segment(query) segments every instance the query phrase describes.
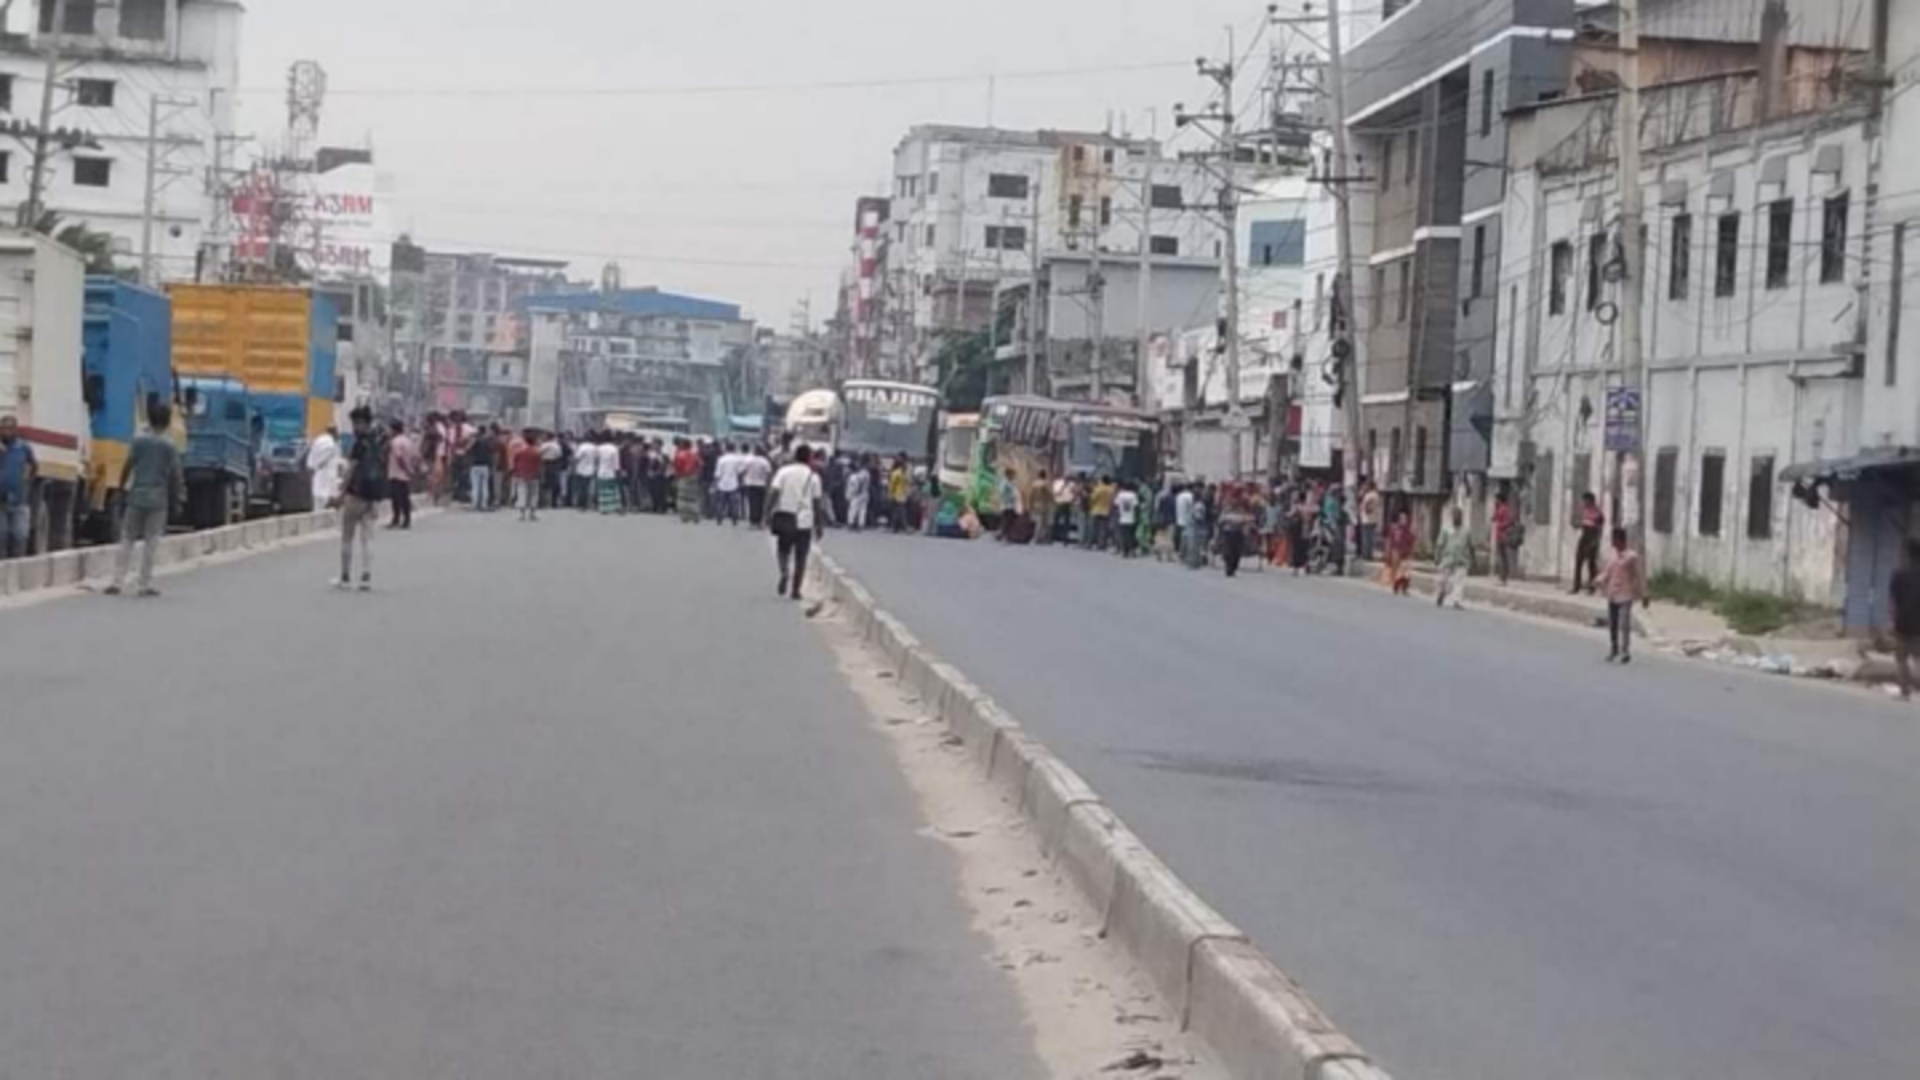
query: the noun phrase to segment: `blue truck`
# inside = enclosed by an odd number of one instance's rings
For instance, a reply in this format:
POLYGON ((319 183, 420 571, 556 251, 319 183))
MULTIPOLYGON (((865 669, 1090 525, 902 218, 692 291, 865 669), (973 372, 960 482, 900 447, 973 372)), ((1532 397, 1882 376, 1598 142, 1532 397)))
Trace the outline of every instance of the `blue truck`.
MULTIPOLYGON (((92 275, 85 280, 83 328, 83 396, 88 409, 91 449, 81 530, 99 542, 116 542, 121 522, 119 480, 133 437, 147 428, 146 417, 149 406, 157 402, 177 403, 176 382, 171 364, 172 306, 166 295, 108 276, 92 275)), ((176 423, 171 434, 184 442, 184 424, 176 423)))
POLYGON ((187 488, 187 523, 198 530, 246 521, 258 476, 258 449, 263 439, 263 424, 246 384, 227 376, 196 376, 180 380, 187 413, 186 442, 183 464, 187 488))

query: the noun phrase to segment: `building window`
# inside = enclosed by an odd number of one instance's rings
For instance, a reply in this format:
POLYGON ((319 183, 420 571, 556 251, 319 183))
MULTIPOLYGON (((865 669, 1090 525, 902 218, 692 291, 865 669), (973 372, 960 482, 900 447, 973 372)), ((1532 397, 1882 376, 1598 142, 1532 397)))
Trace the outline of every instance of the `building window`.
POLYGON ((1555 474, 1555 459, 1552 450, 1539 454, 1533 474, 1533 517, 1535 526, 1550 527, 1553 521, 1555 474))
POLYGON ((1740 213, 1732 212, 1720 216, 1717 223, 1714 294, 1719 299, 1734 296, 1737 277, 1737 262, 1740 228, 1740 213))
POLYGON ((1155 255, 1174 256, 1179 255, 1179 243, 1177 237, 1156 235, 1150 238, 1150 252, 1155 255))
POLYGON ((1587 270, 1587 284, 1586 307, 1588 311, 1597 310, 1604 294, 1604 282, 1608 251, 1608 238, 1605 233, 1598 233, 1589 238, 1589 264, 1587 270))
POLYGON ((991 250, 1008 250, 1015 251, 1024 250, 1026 246, 1026 228, 1021 226, 988 226, 986 230, 985 247, 991 250))
POLYGON ((1751 458, 1748 503, 1747 537, 1752 540, 1769 540, 1772 535, 1774 472, 1774 458, 1770 455, 1751 458))
POLYGON ((1304 264, 1305 221, 1300 219, 1273 221, 1257 221, 1252 224, 1250 234, 1251 257, 1253 264, 1266 267, 1281 266, 1300 266, 1304 264))
POLYGON ((1391 189, 1393 171, 1395 135, 1389 134, 1382 138, 1380 156, 1380 189, 1383 193, 1391 189))
POLYGON ((1424 487, 1426 481, 1426 462, 1428 446, 1428 429, 1422 426, 1416 428, 1412 469, 1412 485, 1416 488, 1424 487))
POLYGON ((1652 524, 1655 531, 1663 535, 1670 535, 1674 530, 1677 467, 1679 450, 1675 447, 1663 447, 1656 454, 1652 515, 1652 524))
POLYGON ((1725 471, 1725 457, 1723 452, 1714 449, 1702 456, 1701 469, 1700 497, 1698 511, 1698 533, 1704 537, 1716 537, 1721 534, 1723 510, 1725 471))
POLYGON ((1413 259, 1409 257, 1400 261, 1398 267, 1397 321, 1405 322, 1410 314, 1412 286, 1411 277, 1413 259))
POLYGON ((1079 194, 1069 196, 1068 215, 1068 227, 1072 229, 1080 229, 1084 202, 1084 197, 1079 194))
POLYGON ((10 182, 10 152, 4 151, 0 151, 0 186, 10 182))
POLYGON ((1151 186, 1150 203, 1154 209, 1184 209, 1184 198, 1182 190, 1178 185, 1156 185, 1151 186))
POLYGON ((1823 284, 1844 282, 1845 250, 1848 229, 1849 197, 1848 192, 1842 192, 1824 202, 1820 279, 1823 284))
POLYGON ((7 74, 0 74, 0 112, 12 112, 14 105, 13 93, 14 89, 14 76, 7 74))
POLYGON ((1560 315, 1567 313, 1568 293, 1572 271, 1572 247, 1568 241, 1558 241, 1553 244, 1550 251, 1549 314, 1560 315))
POLYGON ((1890 296, 1887 312, 1888 337, 1884 376, 1885 386, 1895 386, 1897 381, 1897 359, 1900 342, 1901 320, 1904 301, 1905 257, 1904 249, 1908 223, 1903 221, 1895 225, 1892 237, 1892 259, 1889 277, 1890 296))
POLYGON ((1413 184, 1417 180, 1419 160, 1419 132, 1417 128, 1408 131, 1405 161, 1405 171, 1404 178, 1409 185, 1413 184))
POLYGON ((1316 274, 1315 281, 1313 319, 1313 329, 1317 332, 1322 328, 1324 319, 1326 274, 1322 273, 1316 274))
POLYGON ((924 230, 924 246, 931 248, 937 246, 937 226, 934 224, 927 224, 924 230))
POLYGON ((1029 179, 1026 175, 994 173, 989 175, 988 194, 991 198, 1018 199, 1023 200, 1029 197, 1029 179))
POLYGON ((1484 138, 1490 136, 1493 122, 1494 108, 1495 73, 1490 69, 1483 71, 1481 81, 1480 122, 1480 135, 1484 138))
MULTIPOLYGON (((88 35, 94 33, 96 0, 67 0, 60 33, 88 35)), ((55 0, 40 0, 40 32, 52 34, 54 12, 56 8, 55 0)))
POLYGON ((165 38, 167 0, 121 0, 120 36, 129 39, 155 41, 165 38))
POLYGON ((1366 458, 1364 465, 1364 472, 1375 474, 1383 474, 1379 467, 1378 452, 1378 432, 1376 428, 1371 428, 1367 431, 1366 458))
POLYGON ((1689 279, 1691 252, 1691 218, 1689 214, 1682 213, 1673 217, 1670 228, 1669 265, 1669 279, 1668 296, 1670 300, 1686 300, 1689 294, 1689 279))
POLYGON ((1483 269, 1486 255, 1486 227, 1482 225, 1475 225, 1473 232, 1470 275, 1470 298, 1481 298, 1484 293, 1484 273, 1483 269))
POLYGON ((1103 160, 1104 164, 1110 166, 1115 163, 1116 156, 1114 148, 1108 147, 1103 151, 1103 160))
POLYGON ((116 86, 113 80, 81 78, 75 81, 75 99, 78 106, 93 108, 114 108, 116 86))
POLYGON ((940 174, 936 171, 929 171, 926 177, 927 194, 931 197, 939 195, 939 184, 940 174))
POLYGON ((1388 476, 1391 483, 1397 484, 1401 478, 1402 455, 1402 433, 1400 427, 1390 429, 1388 460, 1388 476))
POLYGON ((102 188, 111 187, 112 161, 106 158, 76 157, 73 161, 73 181, 76 186, 102 188))
POLYGON ((1768 238, 1767 242, 1765 287, 1769 290, 1785 289, 1789 282, 1792 238, 1793 204, 1792 199, 1782 199, 1770 203, 1768 209, 1768 238))
POLYGON ((1372 272, 1372 290, 1371 307, 1374 314, 1374 325, 1383 325, 1388 308, 1388 296, 1385 266, 1375 266, 1372 272))
POLYGON ((1113 220, 1112 205, 1112 200, 1110 196, 1102 196, 1100 203, 1100 223, 1102 227, 1110 226, 1113 220))

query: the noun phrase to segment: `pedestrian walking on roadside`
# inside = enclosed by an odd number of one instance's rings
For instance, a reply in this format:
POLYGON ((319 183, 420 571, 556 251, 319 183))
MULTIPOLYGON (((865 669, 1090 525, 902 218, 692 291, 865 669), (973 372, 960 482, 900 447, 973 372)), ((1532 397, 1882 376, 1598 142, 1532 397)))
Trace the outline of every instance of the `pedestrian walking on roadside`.
POLYGON ((1220 543, 1225 577, 1236 578, 1248 545, 1248 539, 1255 520, 1248 507, 1245 495, 1234 485, 1223 489, 1221 500, 1222 506, 1220 518, 1220 543))
POLYGON ((341 530, 340 575, 334 586, 343 591, 354 587, 354 545, 357 538, 360 548, 360 567, 359 590, 366 593, 372 589, 372 536, 379 505, 386 497, 386 466, 389 451, 374 422, 371 409, 363 404, 350 412, 354 441, 347 457, 347 471, 341 500, 340 525, 341 530))
POLYGON ((1633 623, 1633 608, 1636 601, 1644 607, 1650 607, 1647 577, 1640 554, 1631 549, 1627 531, 1623 528, 1614 528, 1611 533, 1612 555, 1599 577, 1597 588, 1607 599, 1610 646, 1608 661, 1630 664, 1633 623))
POLYGON ((1909 538, 1904 545, 1905 564, 1892 575, 1889 590, 1900 696, 1903 701, 1911 700, 1912 689, 1911 660, 1916 651, 1920 651, 1920 538, 1909 538))
POLYGON ((425 477, 423 461, 415 440, 407 431, 404 421, 396 418, 390 422, 390 433, 388 441, 388 481, 389 499, 392 510, 389 529, 410 529, 413 509, 413 494, 425 477))
POLYGON ((1386 565, 1387 581, 1393 594, 1397 596, 1409 595, 1411 587, 1411 568, 1417 545, 1417 538, 1408 513, 1402 510, 1389 528, 1386 540, 1386 565))
POLYGON ((1513 573, 1519 551, 1524 542, 1524 525, 1519 521, 1508 492, 1504 489, 1496 493, 1494 507, 1491 518, 1492 542, 1496 565, 1496 574, 1500 584, 1504 586, 1508 584, 1513 573))
MULTIPOLYGON (((746 503, 749 526, 757 530, 764 525, 768 489, 774 470, 764 445, 754 445, 745 453, 741 469, 741 487, 746 503)), ((865 524, 866 506, 864 501, 860 510, 861 524, 865 524)), ((863 483, 862 490, 870 495, 870 486, 863 483)))
POLYGON ((723 444, 721 455, 716 464, 715 481, 717 508, 715 523, 719 525, 723 521, 736 527, 741 522, 741 472, 744 462, 742 456, 732 443, 723 444))
POLYGON ((513 494, 520 522, 535 522, 541 499, 542 482, 545 471, 544 449, 537 434, 529 428, 524 434, 512 464, 513 494))
POLYGON ((1113 496, 1112 514, 1118 549, 1123 559, 1131 559, 1136 555, 1141 502, 1140 494, 1130 487, 1121 486, 1113 496))
POLYGON ((1450 512, 1450 524, 1441 537, 1438 554, 1441 583, 1436 599, 1436 606, 1450 606, 1457 610, 1463 609, 1465 587, 1472 568, 1474 556, 1471 532, 1466 525, 1462 508, 1454 507, 1450 512))
POLYGON ((672 461, 672 468, 674 480, 674 502, 678 518, 683 523, 696 523, 700 520, 702 507, 700 454, 687 439, 678 437, 672 461))
POLYGON ((1109 550, 1112 546, 1111 522, 1117 489, 1111 476, 1102 475, 1094 485, 1088 497, 1088 513, 1089 527, 1084 546, 1096 550, 1109 550))
POLYGON ((342 459, 337 428, 329 426, 308 447, 306 458, 313 508, 317 510, 336 505, 339 498, 342 459))
POLYGON ((1174 507, 1174 546, 1184 561, 1186 540, 1192 529, 1194 507, 1198 499, 1191 485, 1183 484, 1178 487, 1174 507))
POLYGON ((1189 570, 1198 570, 1208 565, 1212 535, 1210 509, 1203 485, 1196 485, 1198 490, 1189 492, 1193 495, 1188 525, 1185 531, 1182 551, 1183 563, 1189 570))
POLYGON ((21 433, 16 417, 0 415, 0 559, 23 558, 29 554, 32 530, 32 492, 37 479, 38 465, 33 449, 21 433))
POLYGON ((852 531, 858 532, 864 530, 867 524, 871 493, 872 478, 865 462, 857 462, 847 475, 846 484, 848 511, 847 527, 852 531))
POLYGON ((469 446, 469 459, 468 474, 471 509, 476 512, 491 512, 494 507, 493 471, 498 452, 495 436, 490 428, 482 428, 474 437, 469 446))
POLYGON ((1362 478, 1358 509, 1359 517, 1358 530, 1359 558, 1369 562, 1375 559, 1379 537, 1383 520, 1384 500, 1371 478, 1362 478))
POLYGON ((149 430, 133 439, 119 479, 122 501, 121 538, 112 581, 105 591, 107 595, 121 595, 137 544, 141 547, 137 596, 154 598, 160 594, 152 584, 156 547, 165 534, 170 512, 181 504, 185 489, 178 450, 168 435, 172 422, 172 408, 163 402, 155 402, 148 410, 149 430))
POLYGON ((793 449, 793 462, 784 466, 774 475, 769 491, 770 528, 775 539, 778 576, 777 594, 797 601, 802 599, 802 586, 815 533, 817 508, 824 495, 823 481, 812 465, 812 449, 803 444, 793 449))
POLYGON ((1036 472, 1034 481, 1028 485, 1026 496, 1026 516, 1032 527, 1034 543, 1041 546, 1051 546, 1053 540, 1055 517, 1054 486, 1045 469, 1041 469, 1036 472))
POLYGON ((1600 569, 1601 542, 1606 526, 1606 517, 1594 493, 1588 492, 1582 495, 1577 521, 1579 536, 1576 548, 1573 586, 1570 592, 1577 594, 1582 591, 1583 571, 1585 575, 1585 589, 1590 595, 1597 588, 1600 569))

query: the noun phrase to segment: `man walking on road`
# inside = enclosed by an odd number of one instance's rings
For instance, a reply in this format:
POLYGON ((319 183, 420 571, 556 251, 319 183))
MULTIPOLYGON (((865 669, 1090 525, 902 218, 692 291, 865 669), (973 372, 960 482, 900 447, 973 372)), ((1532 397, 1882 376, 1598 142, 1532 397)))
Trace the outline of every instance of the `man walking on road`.
POLYGON ((1121 486, 1113 497, 1112 516, 1116 523, 1118 548, 1123 559, 1132 559, 1135 554, 1141 502, 1139 494, 1130 486, 1121 486))
POLYGON ((388 452, 388 481, 392 515, 388 528, 393 529, 411 529, 412 494, 416 486, 423 478, 422 460, 414 439, 407 433, 405 423, 395 418, 390 425, 391 433, 388 452))
POLYGON ((580 512, 587 512, 593 505, 592 491, 598 471, 598 448, 591 433, 586 433, 574 445, 570 494, 573 507, 580 512))
POLYGON ((1585 573, 1585 590, 1591 594, 1598 584, 1601 541, 1606 525, 1606 517, 1599 505, 1595 494, 1589 492, 1582 495, 1579 513, 1579 537, 1576 550, 1573 586, 1571 592, 1576 594, 1582 591, 1583 570, 1585 573))
POLYGON ((1631 663, 1632 611, 1635 601, 1650 607, 1646 575, 1639 554, 1630 549, 1627 530, 1615 527, 1611 535, 1613 554, 1604 571, 1599 575, 1598 586, 1608 600, 1610 644, 1609 662, 1616 660, 1622 664, 1631 663))
POLYGON ((134 438, 118 482, 124 494, 121 540, 113 580, 105 591, 107 595, 121 595, 136 543, 142 545, 136 595, 152 598, 159 595, 152 582, 156 546, 165 534, 170 510, 180 503, 184 487, 177 448, 167 436, 172 420, 171 406, 158 402, 148 409, 149 431, 134 438))
POLYGON ((744 463, 743 456, 732 443, 724 444, 722 455, 715 465, 715 488, 717 502, 715 524, 726 523, 737 526, 741 519, 741 476, 744 463))
POLYGON ((802 585, 813 540, 817 505, 823 496, 823 483, 811 464, 811 448, 801 444, 795 449, 793 462, 781 468, 773 478, 770 490, 770 514, 771 530, 776 539, 776 560, 779 573, 777 593, 797 601, 802 599, 802 585))
POLYGON ((348 459, 348 468, 341 509, 341 572, 335 588, 345 590, 353 587, 353 546, 357 535, 361 552, 359 590, 365 593, 372 590, 372 567, 371 544, 379 503, 385 498, 387 449, 374 424, 371 409, 363 404, 350 413, 354 440, 348 459))
POLYGON ((37 471, 37 462, 31 447, 20 434, 16 417, 0 416, 0 559, 22 558, 28 554, 32 528, 31 494, 37 471))
POLYGON ((1450 514, 1450 524, 1441 537, 1439 548, 1439 567, 1443 576, 1436 600, 1436 606, 1451 606, 1457 610, 1463 608, 1465 585, 1474 560, 1471 534, 1465 525, 1463 509, 1454 506, 1450 514))
POLYGON ((512 463, 513 493, 520 520, 524 522, 537 522, 537 511, 540 503, 542 478, 545 468, 542 445, 534 432, 530 429, 524 433, 512 463))

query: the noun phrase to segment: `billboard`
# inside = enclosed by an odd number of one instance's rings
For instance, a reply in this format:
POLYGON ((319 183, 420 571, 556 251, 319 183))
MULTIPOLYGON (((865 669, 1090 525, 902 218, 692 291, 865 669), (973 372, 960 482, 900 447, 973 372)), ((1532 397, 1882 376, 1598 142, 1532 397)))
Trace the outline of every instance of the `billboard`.
POLYGON ((299 269, 320 279, 334 281, 373 278, 385 284, 389 279, 394 233, 391 216, 391 177, 376 170, 369 154, 322 156, 325 172, 311 166, 264 162, 238 184, 231 202, 238 235, 234 255, 239 262, 272 263, 276 246, 289 251, 299 269))

